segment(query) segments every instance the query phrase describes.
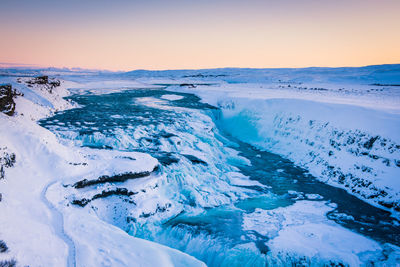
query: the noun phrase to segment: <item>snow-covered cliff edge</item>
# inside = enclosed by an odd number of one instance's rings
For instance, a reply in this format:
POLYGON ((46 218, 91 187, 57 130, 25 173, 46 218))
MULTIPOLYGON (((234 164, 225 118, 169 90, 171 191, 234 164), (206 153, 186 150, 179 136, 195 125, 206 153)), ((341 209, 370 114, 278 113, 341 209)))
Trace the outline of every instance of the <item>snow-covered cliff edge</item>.
POLYGON ((281 155, 306 169, 321 181, 346 190, 350 193, 376 206, 390 210, 397 214, 400 210, 400 95, 396 86, 378 84, 313 82, 305 83, 292 82, 289 75, 288 82, 281 81, 258 83, 248 83, 240 80, 236 83, 219 83, 207 85, 197 85, 193 82, 194 86, 175 86, 176 91, 194 93, 201 97, 203 101, 219 108, 220 112, 217 119, 221 126, 231 135, 255 146, 281 155))

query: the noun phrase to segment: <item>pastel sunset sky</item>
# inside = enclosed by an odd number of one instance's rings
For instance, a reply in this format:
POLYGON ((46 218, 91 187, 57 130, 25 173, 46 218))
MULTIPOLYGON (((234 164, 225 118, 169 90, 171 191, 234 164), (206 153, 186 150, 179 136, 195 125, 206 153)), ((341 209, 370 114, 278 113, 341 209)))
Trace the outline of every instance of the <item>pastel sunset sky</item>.
POLYGON ((49 0, 0 0, 0 62, 60 67, 76 67, 113 70, 242 67, 262 68, 266 67, 357 66, 390 63, 400 63, 400 0, 209 0, 144 0, 140 1, 116 0, 112 1, 98 0, 71 0, 67 1, 49 0))

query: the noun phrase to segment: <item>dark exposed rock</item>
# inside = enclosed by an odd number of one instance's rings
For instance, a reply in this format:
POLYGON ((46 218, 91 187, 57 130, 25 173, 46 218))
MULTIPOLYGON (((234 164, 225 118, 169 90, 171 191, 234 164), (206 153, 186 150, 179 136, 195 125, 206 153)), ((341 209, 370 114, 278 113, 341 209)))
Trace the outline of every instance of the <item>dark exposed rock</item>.
POLYGON ((375 83, 371 85, 378 86, 400 86, 400 84, 387 84, 375 83))
POLYGON ((10 260, 0 261, 0 267, 15 267, 16 265, 16 260, 12 259, 10 260))
POLYGON ((329 264, 325 266, 336 267, 345 267, 346 265, 340 262, 330 261, 329 260, 329 264))
POLYGON ((6 149, 4 148, 0 148, 0 179, 3 179, 5 176, 5 168, 13 167, 16 161, 16 156, 14 153, 10 153, 6 151, 1 152, 1 150, 6 149))
POLYGON ((376 140, 380 137, 378 136, 374 136, 376 137, 372 137, 366 142, 365 142, 363 146, 365 147, 363 148, 370 149, 371 149, 376 140))
POLYGON ((135 220, 137 219, 129 216, 126 218, 126 222, 128 223, 132 223, 130 222, 136 223, 137 220, 135 220))
POLYGON ((116 188, 115 190, 103 191, 102 192, 102 193, 94 195, 92 199, 93 200, 101 198, 103 198, 114 195, 125 196, 129 196, 137 194, 136 192, 129 191, 128 189, 124 188, 116 188))
POLYGON ((49 78, 48 76, 44 75, 42 76, 38 76, 33 78, 33 79, 26 81, 26 82, 30 88, 34 84, 44 85, 47 90, 51 93, 54 88, 60 86, 61 84, 62 83, 58 80, 53 78, 49 78))
POLYGON ((84 162, 82 163, 77 163, 69 162, 70 165, 77 166, 85 166, 88 164, 84 162))
POLYGON ((379 204, 389 209, 393 209, 397 211, 400 211, 400 204, 396 202, 388 202, 378 201, 379 204))
POLYGON ((7 152, 5 157, 3 157, 4 165, 6 167, 13 167, 16 161, 16 157, 14 153, 8 154, 7 152))
POLYGON ((117 158, 126 159, 134 161, 137 160, 135 158, 128 156, 117 156, 117 158))
POLYGON ((104 190, 100 193, 95 195, 90 199, 85 198, 81 199, 76 199, 71 202, 72 204, 84 207, 90 202, 96 199, 105 198, 107 197, 116 195, 117 196, 131 196, 137 194, 137 192, 132 192, 125 188, 117 188, 114 190, 104 190))
POLYGON ((180 84, 180 88, 181 87, 196 88, 196 86, 194 84, 193 84, 184 83, 180 84))
POLYGON ((9 84, 3 84, 5 85, 0 85, 0 111, 4 113, 9 116, 15 115, 14 114, 15 110, 15 106, 14 97, 19 94, 17 94, 15 90, 12 90, 12 86, 9 84))
MULTIPOLYGON (((382 163, 383 162, 388 168, 390 165, 390 160, 388 159, 383 159, 382 163)), ((400 167, 400 166, 399 165, 399 167, 400 167)))
POLYGON ((55 80, 48 83, 54 87, 60 86, 61 84, 62 83, 58 80, 55 80))
MULTIPOLYGON (((144 177, 148 176, 152 173, 148 171, 143 171, 145 172, 139 172, 135 173, 131 172, 110 176, 107 175, 101 176, 97 179, 93 180, 88 180, 86 179, 79 181, 72 186, 78 189, 93 185, 106 183, 111 182, 124 182, 131 179, 135 179, 144 177)), ((157 167, 159 166, 156 166, 153 171, 157 170, 158 168, 157 167)))
POLYGON ((71 201, 73 202, 70 202, 74 205, 77 205, 83 207, 87 205, 91 200, 84 198, 82 199, 76 199, 71 201))
POLYGON ((375 155, 369 154, 369 157, 375 160, 379 159, 379 156, 375 155))
POLYGON ((4 241, 0 240, 0 253, 4 253, 8 251, 8 247, 4 241))
POLYGON ((48 81, 48 76, 37 76, 39 77, 35 77, 34 80, 36 84, 47 84, 49 80, 48 81))
POLYGON ((400 160, 395 160, 395 165, 398 167, 400 167, 400 160))
POLYGON ((184 78, 210 78, 225 77, 228 75, 224 74, 219 74, 215 75, 211 74, 206 74, 198 73, 200 74, 188 75, 181 76, 184 78))
MULTIPOLYGON (((16 261, 13 259, 9 260, 6 260, 0 261, 0 267, 15 267, 16 265, 16 261)), ((9 249, 5 242, 2 240, 0 240, 0 253, 5 253, 9 251, 9 249)))

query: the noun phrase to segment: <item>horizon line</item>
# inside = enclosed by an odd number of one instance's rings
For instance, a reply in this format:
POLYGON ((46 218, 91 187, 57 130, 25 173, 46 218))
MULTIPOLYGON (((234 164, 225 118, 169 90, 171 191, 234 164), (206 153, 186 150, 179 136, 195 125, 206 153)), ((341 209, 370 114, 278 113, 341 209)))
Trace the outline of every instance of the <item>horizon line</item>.
POLYGON ((0 69, 10 69, 14 68, 19 69, 26 69, 37 70, 54 69, 74 71, 89 71, 108 72, 123 73, 137 71, 174 71, 189 71, 202 70, 237 69, 251 69, 256 70, 271 69, 298 69, 323 68, 327 69, 348 68, 359 68, 375 66, 396 65, 400 65, 400 59, 398 63, 392 63, 372 64, 364 65, 342 66, 316 66, 290 67, 228 67, 194 68, 184 68, 162 69, 150 69, 142 68, 126 70, 121 70, 99 69, 94 68, 72 67, 65 67, 45 66, 37 64, 24 63, 8 62, 0 62, 0 69))

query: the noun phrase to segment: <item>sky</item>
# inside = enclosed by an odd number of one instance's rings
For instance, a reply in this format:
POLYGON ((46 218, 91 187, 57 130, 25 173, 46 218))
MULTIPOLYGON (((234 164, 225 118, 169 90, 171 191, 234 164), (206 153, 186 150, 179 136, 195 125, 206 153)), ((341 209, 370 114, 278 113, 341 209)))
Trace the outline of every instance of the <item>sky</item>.
POLYGON ((12 63, 51 67, 73 67, 116 70, 151 69, 188 69, 230 67, 247 67, 251 68, 323 66, 332 67, 400 63, 400 0, 394 0, 196 0, 115 0, 111 1, 101 0, 0 0, 0 61, 2 65, 12 63))

